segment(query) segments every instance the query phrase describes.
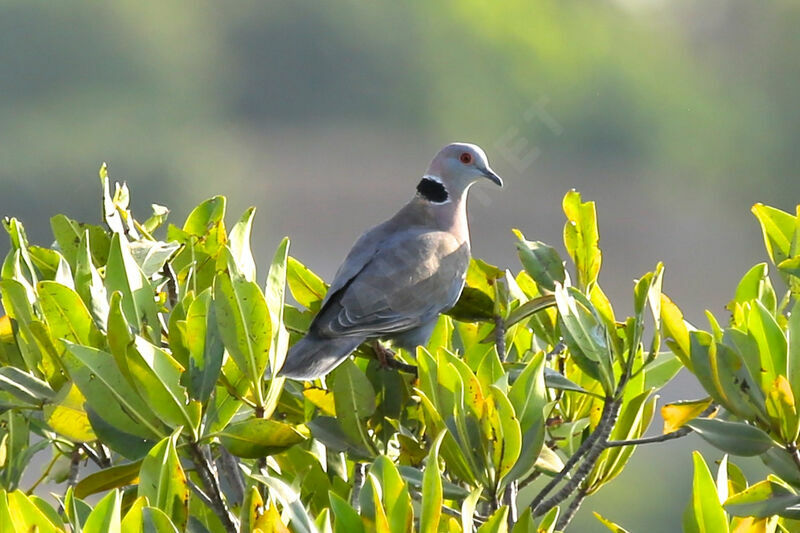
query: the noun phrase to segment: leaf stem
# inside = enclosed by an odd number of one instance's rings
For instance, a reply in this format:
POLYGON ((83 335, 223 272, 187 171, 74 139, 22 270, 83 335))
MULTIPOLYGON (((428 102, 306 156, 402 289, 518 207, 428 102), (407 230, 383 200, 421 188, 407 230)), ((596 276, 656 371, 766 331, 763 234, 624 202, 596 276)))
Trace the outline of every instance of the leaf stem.
POLYGON ((58 453, 54 453, 53 457, 42 474, 34 483, 26 493, 29 497, 34 491, 47 477, 50 473, 52 469, 59 457, 58 453))

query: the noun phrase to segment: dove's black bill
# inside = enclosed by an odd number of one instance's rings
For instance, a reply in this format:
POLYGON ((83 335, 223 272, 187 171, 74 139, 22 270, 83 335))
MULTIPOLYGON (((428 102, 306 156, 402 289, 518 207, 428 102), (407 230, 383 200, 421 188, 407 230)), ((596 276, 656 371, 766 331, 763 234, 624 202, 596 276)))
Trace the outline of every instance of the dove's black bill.
POLYGON ((489 169, 486 169, 482 170, 483 174, 490 180, 496 184, 501 187, 503 187, 503 182, 502 178, 501 178, 491 170, 489 169))

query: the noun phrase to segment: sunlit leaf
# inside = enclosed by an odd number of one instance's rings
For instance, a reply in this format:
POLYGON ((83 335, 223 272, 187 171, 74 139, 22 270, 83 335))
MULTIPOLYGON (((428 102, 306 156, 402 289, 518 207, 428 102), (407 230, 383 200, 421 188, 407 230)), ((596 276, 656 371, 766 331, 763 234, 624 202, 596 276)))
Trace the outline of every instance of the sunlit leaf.
POLYGON ((304 441, 307 437, 290 425, 269 419, 250 419, 228 425, 225 429, 217 434, 224 446, 234 455, 246 458, 259 458, 281 452, 295 444, 304 441))

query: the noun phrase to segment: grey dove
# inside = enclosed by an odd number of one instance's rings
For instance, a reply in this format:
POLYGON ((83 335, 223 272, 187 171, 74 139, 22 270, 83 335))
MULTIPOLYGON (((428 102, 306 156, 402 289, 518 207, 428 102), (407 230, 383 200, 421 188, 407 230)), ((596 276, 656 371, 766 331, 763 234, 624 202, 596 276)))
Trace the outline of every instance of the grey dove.
POLYGON ((467 191, 477 181, 485 178, 502 187, 503 181, 490 167, 484 151, 474 144, 454 143, 445 147, 436 155, 416 188, 416 195, 390 219, 369 230, 358 239, 337 272, 318 313, 313 320, 306 335, 291 347, 279 375, 298 380, 312 380, 327 374, 346 358, 363 342, 370 340, 391 340, 393 345, 411 349, 427 343, 440 313, 448 310, 456 303, 463 288, 470 259, 470 242, 466 207, 467 191))

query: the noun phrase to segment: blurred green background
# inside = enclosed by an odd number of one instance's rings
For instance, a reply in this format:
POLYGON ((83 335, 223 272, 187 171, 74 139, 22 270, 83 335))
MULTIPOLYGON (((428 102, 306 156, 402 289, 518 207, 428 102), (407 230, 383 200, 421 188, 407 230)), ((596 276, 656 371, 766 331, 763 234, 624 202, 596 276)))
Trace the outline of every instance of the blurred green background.
MULTIPOLYGON (((604 261, 601 282, 615 303, 628 311, 633 279, 661 260, 666 263, 665 291, 684 309, 689 320, 700 322, 707 307, 720 315, 741 274, 765 256, 750 205, 759 200, 791 211, 800 198, 800 105, 800 3, 793 0, 758 2, 724 0, 472 1, 380 3, 297 0, 225 2, 42 2, 0 0, 0 215, 22 218, 32 242, 50 243, 48 218, 59 211, 86 221, 99 221, 98 166, 108 160, 112 177, 131 185, 134 210, 143 219, 154 202, 170 206, 173 222, 181 222, 191 207, 214 193, 227 195, 232 218, 249 205, 259 206, 254 247, 262 268, 283 234, 293 237, 292 253, 328 279, 359 232, 392 214, 408 197, 432 155, 445 143, 458 140, 480 143, 507 184, 505 189, 474 188, 470 206, 474 253, 498 265, 518 268, 510 228, 520 227, 528 237, 561 246, 561 197, 573 186, 598 203, 604 261)), ((638 450, 624 476, 585 504, 573 531, 601 531, 589 512, 594 509, 634 531, 677 532, 690 485, 690 448, 702 447, 696 439, 685 441, 638 450)), ((700 394, 690 378, 685 377, 667 400, 700 394)))

